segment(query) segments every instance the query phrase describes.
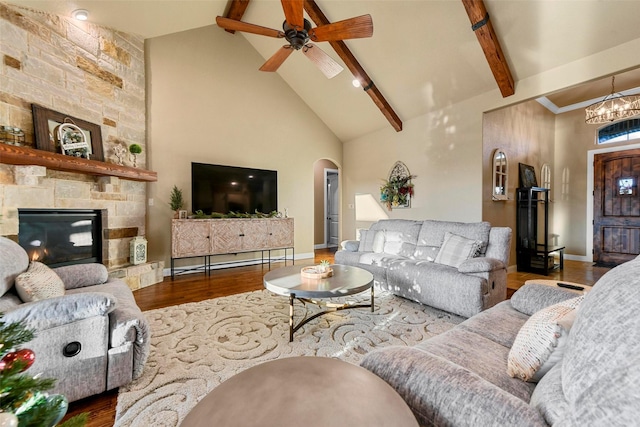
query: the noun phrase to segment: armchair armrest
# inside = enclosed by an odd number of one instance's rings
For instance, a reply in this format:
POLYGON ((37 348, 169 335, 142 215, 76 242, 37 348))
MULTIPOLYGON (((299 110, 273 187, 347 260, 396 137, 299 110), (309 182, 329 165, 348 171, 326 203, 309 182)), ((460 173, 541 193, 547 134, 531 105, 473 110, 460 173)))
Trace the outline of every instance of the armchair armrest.
POLYGON ((351 252, 357 252, 360 244, 360 241, 354 240, 346 240, 340 243, 343 250, 351 252))
POLYGON ((472 273, 477 273, 488 272, 492 271, 506 268, 505 264, 501 261, 497 259, 493 258, 485 257, 473 257, 475 258, 470 258, 462 262, 458 268, 458 272, 467 274, 472 273))
POLYGON ((117 301, 115 297, 106 293, 93 292, 79 294, 67 295, 45 299, 23 304, 12 310, 5 313, 3 321, 10 323, 24 321, 27 327, 37 330, 44 330, 95 316, 105 316, 116 308, 117 301))
POLYGON ((578 296, 578 294, 562 288, 532 283, 523 286, 515 292, 511 299, 512 307, 524 314, 531 315, 544 308, 578 296))
POLYGON ((77 264, 55 268, 53 270, 62 280, 67 290, 72 289, 100 284, 105 283, 108 279, 108 271, 104 265, 97 263, 89 263, 87 264, 77 264))

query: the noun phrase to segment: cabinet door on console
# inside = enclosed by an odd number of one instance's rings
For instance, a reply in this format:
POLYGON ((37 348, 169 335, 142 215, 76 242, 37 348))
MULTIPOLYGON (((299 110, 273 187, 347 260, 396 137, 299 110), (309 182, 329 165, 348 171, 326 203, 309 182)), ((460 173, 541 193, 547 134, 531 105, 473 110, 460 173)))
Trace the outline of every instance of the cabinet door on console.
POLYGON ((269 221, 269 247, 272 248, 294 247, 294 225, 293 218, 286 218, 284 219, 274 219, 269 221))
POLYGON ((210 225, 208 221, 204 220, 172 220, 172 257, 176 258, 196 256, 203 256, 211 253, 212 248, 210 234, 210 225))
POLYGON ((212 220, 212 233, 214 237, 213 253, 217 254, 234 253, 242 251, 243 247, 243 241, 242 220, 226 219, 212 220))
POLYGON ((243 222, 243 249, 248 251, 253 250, 259 250, 268 248, 268 220, 258 219, 251 219, 243 222))

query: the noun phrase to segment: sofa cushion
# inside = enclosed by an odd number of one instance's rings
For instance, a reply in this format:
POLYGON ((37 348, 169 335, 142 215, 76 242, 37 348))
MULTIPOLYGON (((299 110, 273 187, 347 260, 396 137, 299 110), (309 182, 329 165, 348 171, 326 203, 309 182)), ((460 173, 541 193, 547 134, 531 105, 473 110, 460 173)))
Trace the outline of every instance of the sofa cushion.
POLYGON ((474 240, 459 236, 449 232, 445 233, 444 241, 435 260, 436 263, 447 265, 458 268, 463 261, 476 256, 482 244, 482 242, 478 240, 474 240))
POLYGON ((361 244, 358 251, 369 252, 373 252, 373 242, 376 232, 381 230, 388 231, 400 232, 402 237, 402 241, 410 243, 416 244, 418 238, 418 234, 421 228, 422 221, 407 220, 401 219, 391 219, 387 220, 381 220, 373 224, 369 230, 364 235, 361 231, 361 244))
POLYGON ((25 250, 15 242, 5 237, 0 237, 0 296, 4 295, 7 291, 13 287, 15 279, 18 275, 26 271, 29 265, 29 258, 25 250))
MULTIPOLYGON (((362 252, 366 252, 367 240, 369 235, 373 235, 376 233, 374 232, 369 232, 369 230, 360 230, 359 243, 359 245, 357 251, 362 252)), ((373 250, 370 246, 369 251, 373 250)), ((371 241, 371 247, 372 245, 372 239, 371 241)))
POLYGON ((537 382, 556 364, 562 359, 569 331, 573 322, 573 314, 584 298, 581 296, 547 307, 533 314, 521 328, 509 353, 507 371, 510 376, 532 382, 537 382))
POLYGON ((399 255, 401 251, 403 243, 403 237, 401 232, 388 230, 389 231, 385 231, 385 237, 384 241, 383 252, 388 254, 399 255))
POLYGON ((65 295, 65 289, 64 284, 58 275, 54 271, 44 264, 33 260, 29 265, 27 271, 17 276, 15 280, 16 289, 22 301, 29 302, 61 296, 65 295))
POLYGON ((570 333, 566 352, 562 362, 562 387, 571 412, 563 414, 560 424, 567 425, 638 425, 638 403, 640 399, 640 318, 638 311, 640 299, 640 261, 636 258, 609 271, 594 285, 591 292, 587 293, 570 333))
POLYGON ((511 348, 519 330, 530 317, 522 313, 512 307, 510 301, 507 300, 477 314, 461 323, 458 327, 475 333, 493 341, 507 348, 511 348))
POLYGON ((485 380, 526 402, 529 401, 535 385, 510 377, 505 370, 509 349, 494 341, 486 338, 471 331, 457 327, 424 341, 413 347, 419 349, 439 357, 478 375, 485 380))
POLYGON ((446 231, 472 240, 478 240, 482 242, 482 246, 480 250, 480 254, 484 254, 488 244, 491 225, 489 222, 466 223, 458 222, 430 220, 424 220, 418 238, 417 244, 420 248, 421 246, 434 247, 440 247, 443 243, 446 231))
POLYGON ((568 412, 568 403, 565 398, 562 389, 562 364, 556 364, 538 383, 531 397, 530 405, 539 411, 549 425, 556 425, 562 415, 568 412))
POLYGON ((384 252, 385 234, 384 230, 380 230, 375 232, 372 248, 373 253, 380 253, 384 252))

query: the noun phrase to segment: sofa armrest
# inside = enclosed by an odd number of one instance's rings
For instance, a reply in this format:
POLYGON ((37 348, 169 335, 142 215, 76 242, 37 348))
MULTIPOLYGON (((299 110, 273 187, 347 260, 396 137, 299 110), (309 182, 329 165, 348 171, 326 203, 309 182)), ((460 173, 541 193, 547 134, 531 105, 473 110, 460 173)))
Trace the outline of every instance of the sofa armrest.
POLYGON ((61 279, 65 285, 65 289, 72 289, 100 284, 105 283, 108 279, 108 271, 104 265, 97 263, 89 263, 85 264, 77 264, 55 268, 53 270, 61 279))
POLYGON ((512 307, 524 314, 531 315, 544 308, 578 296, 580 296, 574 292, 557 287, 539 284, 531 283, 523 286, 515 292, 511 299, 512 307))
POLYGON ((389 347, 367 354, 360 365, 373 372, 387 382, 401 395, 413 412, 420 425, 491 426, 548 426, 539 411, 519 398, 505 391, 474 373, 448 360, 414 347, 389 347))
POLYGON ((467 274, 472 273, 488 272, 492 271, 506 268, 505 264, 501 261, 497 259, 493 258, 483 257, 474 257, 463 261, 458 268, 458 272, 467 274))
POLYGON ((360 241, 354 240, 346 240, 342 242, 341 241, 341 246, 342 250, 348 251, 351 252, 357 252, 359 248, 360 244, 360 241))
POLYGON ((28 328, 38 330, 48 329, 95 316, 106 316, 115 309, 117 302, 116 298, 106 293, 90 292, 45 299, 23 304, 5 314, 3 320, 8 323, 24 321, 28 328))

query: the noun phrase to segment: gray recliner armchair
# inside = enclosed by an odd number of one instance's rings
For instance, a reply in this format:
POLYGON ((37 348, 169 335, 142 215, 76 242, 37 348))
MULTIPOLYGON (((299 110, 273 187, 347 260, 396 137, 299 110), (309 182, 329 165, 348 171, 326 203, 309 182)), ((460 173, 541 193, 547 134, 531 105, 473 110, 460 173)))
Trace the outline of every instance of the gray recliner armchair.
POLYGON ((106 267, 100 264, 78 264, 52 269, 64 283, 65 295, 24 303, 20 298, 14 286, 16 277, 28 269, 29 259, 26 251, 16 243, 4 237, 0 237, 0 312, 5 314, 1 321, 8 323, 24 321, 27 327, 35 331, 35 338, 25 345, 36 354, 35 362, 29 370, 32 374, 42 373, 43 377, 56 379, 56 384, 52 392, 65 395, 70 402, 122 386, 141 375, 149 352, 149 326, 136 303, 132 292, 124 282, 109 278, 106 267))

